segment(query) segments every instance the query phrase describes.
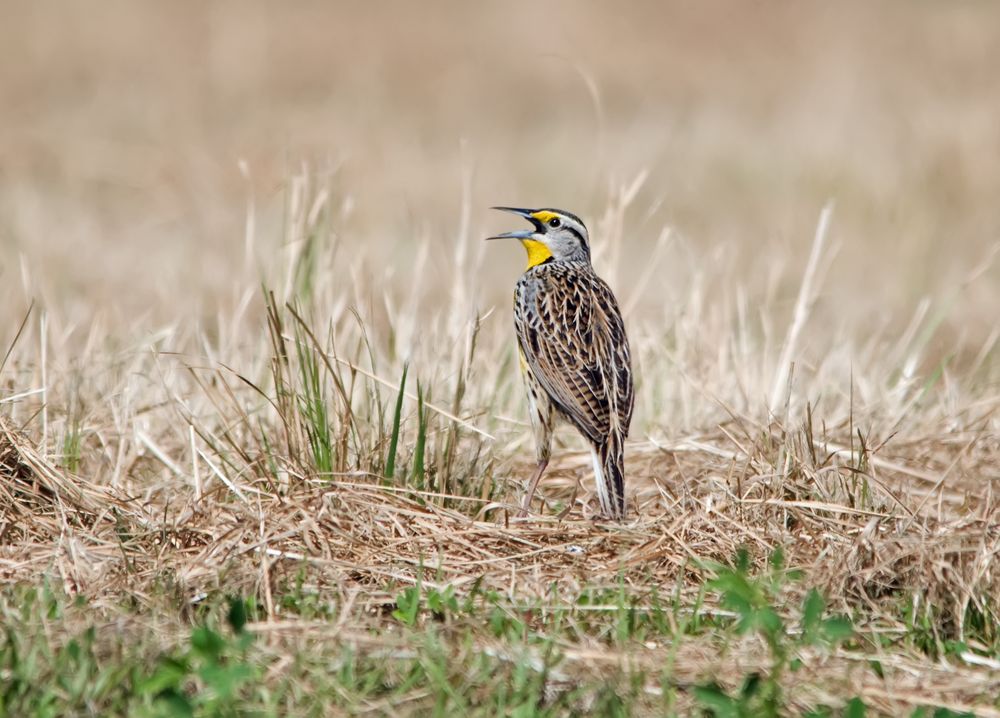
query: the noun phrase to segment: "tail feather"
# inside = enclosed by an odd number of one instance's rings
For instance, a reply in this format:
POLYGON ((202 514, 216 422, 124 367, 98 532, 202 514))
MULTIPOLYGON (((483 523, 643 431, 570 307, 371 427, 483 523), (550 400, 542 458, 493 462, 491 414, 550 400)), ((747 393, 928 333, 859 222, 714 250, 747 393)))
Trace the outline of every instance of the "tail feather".
POLYGON ((624 482, 624 448, 622 438, 613 431, 604 443, 592 450, 595 472, 596 487, 602 512, 610 518, 624 520, 626 512, 624 482))

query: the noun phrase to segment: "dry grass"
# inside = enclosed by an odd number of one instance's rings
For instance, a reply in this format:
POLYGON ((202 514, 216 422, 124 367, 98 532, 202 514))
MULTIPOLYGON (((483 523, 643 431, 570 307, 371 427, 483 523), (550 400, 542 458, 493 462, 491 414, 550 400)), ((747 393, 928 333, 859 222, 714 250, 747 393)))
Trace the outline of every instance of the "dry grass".
MULTIPOLYGON (((297 712, 345 660, 333 649, 400 667, 425 650, 424 632, 452 651, 450 686, 482 710, 522 664, 543 675, 538 709, 604 711, 602 686, 613 685, 634 714, 693 711, 694 687, 714 678, 729 688, 772 662, 757 635, 737 637, 707 578, 745 546, 760 570, 777 546, 804 578, 781 585, 775 607, 794 627, 805 590, 816 587, 856 625, 855 639, 827 650, 803 649, 801 672, 784 678, 788 713, 861 697, 873 714, 902 715, 923 705, 1000 716, 1000 633, 996 483, 1000 478, 997 225, 999 124, 997 13, 990 6, 734 10, 640 7, 618 15, 599 8, 443 5, 430 12, 384 7, 229 5, 104 8, 8 7, 0 38, 0 104, 10 109, 0 131, 0 351, 11 350, 0 366, 0 560, 5 624, 14 626, 18 587, 53 586, 62 618, 42 621, 47 647, 64 646, 89 624, 101 626, 97 664, 151 666, 232 593, 253 598, 263 685, 292 696, 276 712, 297 712), (516 250, 478 241, 500 222, 482 210, 492 203, 565 206, 589 218, 599 272, 618 290, 633 341, 639 387, 628 466, 633 518, 621 526, 593 524, 589 460, 571 433, 541 488, 547 509, 524 522, 509 513, 533 457, 513 354, 507 295, 521 262, 516 250), (408 587, 454 593, 522 623, 521 638, 487 629, 477 607, 439 615, 424 605, 414 627, 391 615, 408 587), (624 610, 651 616, 658 596, 671 598, 671 630, 623 635, 615 625, 624 610), (384 478, 404 363, 408 365, 395 476, 384 478), (484 656, 502 667, 488 690, 460 670, 484 656)), ((421 682, 396 695, 344 696, 343 683, 326 711, 456 710, 421 682)), ((409 686, 402 667, 385 684, 409 686)))

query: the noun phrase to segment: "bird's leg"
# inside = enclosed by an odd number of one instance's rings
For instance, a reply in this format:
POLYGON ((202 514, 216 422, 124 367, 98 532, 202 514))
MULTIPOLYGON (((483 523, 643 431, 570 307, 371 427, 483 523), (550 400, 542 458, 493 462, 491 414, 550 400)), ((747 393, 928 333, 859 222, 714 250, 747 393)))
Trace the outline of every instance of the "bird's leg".
POLYGON ((548 463, 548 458, 544 458, 539 460, 535 471, 530 482, 528 490, 523 503, 522 510, 518 516, 522 517, 526 516, 529 511, 531 502, 541 477, 548 463))

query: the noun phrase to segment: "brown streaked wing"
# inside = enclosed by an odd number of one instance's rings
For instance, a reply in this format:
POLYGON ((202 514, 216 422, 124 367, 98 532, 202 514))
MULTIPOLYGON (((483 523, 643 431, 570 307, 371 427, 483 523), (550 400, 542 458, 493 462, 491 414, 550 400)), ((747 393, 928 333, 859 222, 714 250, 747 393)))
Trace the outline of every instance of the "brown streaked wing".
POLYGON ((519 342, 530 370, 565 416, 583 433, 594 442, 603 442, 615 423, 626 436, 631 418, 633 399, 629 349, 619 308, 611 290, 588 266, 555 264, 542 266, 521 276, 515 295, 515 321, 519 342))

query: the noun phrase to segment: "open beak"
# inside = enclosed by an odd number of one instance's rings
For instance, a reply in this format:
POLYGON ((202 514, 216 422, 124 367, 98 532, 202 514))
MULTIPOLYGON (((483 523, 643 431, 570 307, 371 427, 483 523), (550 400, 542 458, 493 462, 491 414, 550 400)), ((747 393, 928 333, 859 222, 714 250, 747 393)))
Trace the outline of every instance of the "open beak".
POLYGON ((531 222, 534 226, 532 230, 511 231, 488 237, 487 240, 511 238, 518 239, 527 239, 532 237, 537 232, 542 229, 540 222, 530 215, 536 210, 508 207, 499 206, 491 208, 497 210, 509 212, 523 217, 531 222))

